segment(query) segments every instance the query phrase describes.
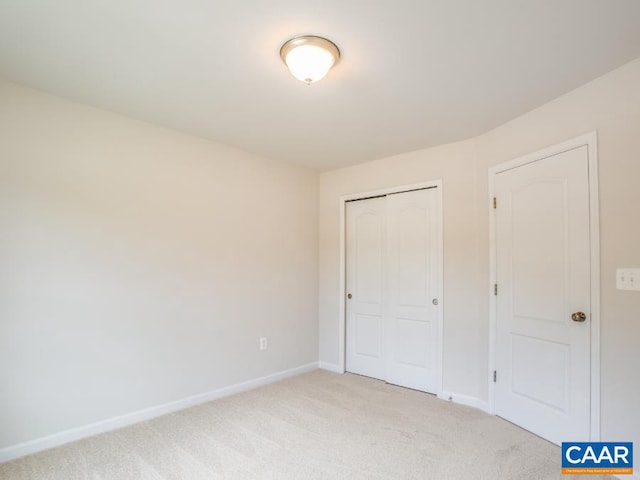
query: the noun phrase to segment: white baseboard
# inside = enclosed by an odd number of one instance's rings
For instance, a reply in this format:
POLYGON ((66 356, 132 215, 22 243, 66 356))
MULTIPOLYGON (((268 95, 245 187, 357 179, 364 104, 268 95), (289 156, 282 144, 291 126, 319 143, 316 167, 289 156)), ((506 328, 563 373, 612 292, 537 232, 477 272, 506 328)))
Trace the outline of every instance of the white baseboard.
POLYGON ((89 424, 18 444, 0 449, 0 464, 14 459, 102 433, 120 428, 221 398, 269 384, 294 376, 314 370, 318 368, 318 362, 311 363, 226 387, 174 401, 89 424))
POLYGON ((438 396, 438 398, 455 403, 459 404, 473 407, 481 410, 487 413, 489 412, 489 406, 488 402, 482 400, 475 397, 459 394, 451 392, 443 391, 438 396))
POLYGON ((339 365, 327 362, 320 361, 319 364, 319 368, 325 370, 341 374, 345 373, 344 371, 339 365))

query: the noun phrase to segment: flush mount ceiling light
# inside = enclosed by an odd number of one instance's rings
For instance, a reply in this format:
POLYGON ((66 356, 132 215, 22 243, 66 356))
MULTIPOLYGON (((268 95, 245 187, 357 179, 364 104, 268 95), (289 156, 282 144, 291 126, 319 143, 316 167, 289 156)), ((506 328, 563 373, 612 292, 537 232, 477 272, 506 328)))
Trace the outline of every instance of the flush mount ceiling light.
POLYGON ((310 84, 322 79, 340 58, 340 52, 338 48, 334 43, 327 39, 319 36, 306 35, 293 38, 282 45, 280 52, 280 56, 294 77, 308 84, 310 84))

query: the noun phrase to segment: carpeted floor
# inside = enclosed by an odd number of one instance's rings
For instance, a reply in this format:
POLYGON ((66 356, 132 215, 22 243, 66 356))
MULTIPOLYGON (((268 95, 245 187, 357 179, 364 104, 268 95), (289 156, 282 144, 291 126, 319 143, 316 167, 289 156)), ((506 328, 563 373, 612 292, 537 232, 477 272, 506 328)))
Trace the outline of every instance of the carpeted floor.
POLYGON ((0 465, 0 478, 4 480, 53 479, 129 480, 292 479, 529 479, 536 480, 569 478, 560 474, 560 448, 497 417, 490 416, 472 408, 452 404, 423 393, 388 385, 380 381, 349 374, 339 375, 323 371, 315 371, 282 382, 230 397, 0 465))

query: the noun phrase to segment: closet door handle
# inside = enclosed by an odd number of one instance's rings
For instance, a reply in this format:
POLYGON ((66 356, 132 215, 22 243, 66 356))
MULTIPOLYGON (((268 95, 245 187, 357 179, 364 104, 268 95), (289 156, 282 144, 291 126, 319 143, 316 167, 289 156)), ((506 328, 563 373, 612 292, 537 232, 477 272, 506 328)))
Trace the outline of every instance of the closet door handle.
POLYGON ((586 314, 582 312, 576 312, 571 315, 571 319, 575 322, 581 323, 586 321, 586 314))

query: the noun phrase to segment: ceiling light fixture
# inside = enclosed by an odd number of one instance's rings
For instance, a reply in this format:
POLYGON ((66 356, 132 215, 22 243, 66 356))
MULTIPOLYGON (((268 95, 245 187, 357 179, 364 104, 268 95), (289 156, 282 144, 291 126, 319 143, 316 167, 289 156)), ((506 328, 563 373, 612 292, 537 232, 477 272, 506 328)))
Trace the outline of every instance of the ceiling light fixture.
POLYGON ((280 51, 280 56, 294 77, 308 84, 313 83, 323 78, 334 65, 336 64, 340 57, 340 52, 338 48, 334 43, 327 39, 322 37, 310 35, 305 35, 292 38, 283 44, 280 51))

